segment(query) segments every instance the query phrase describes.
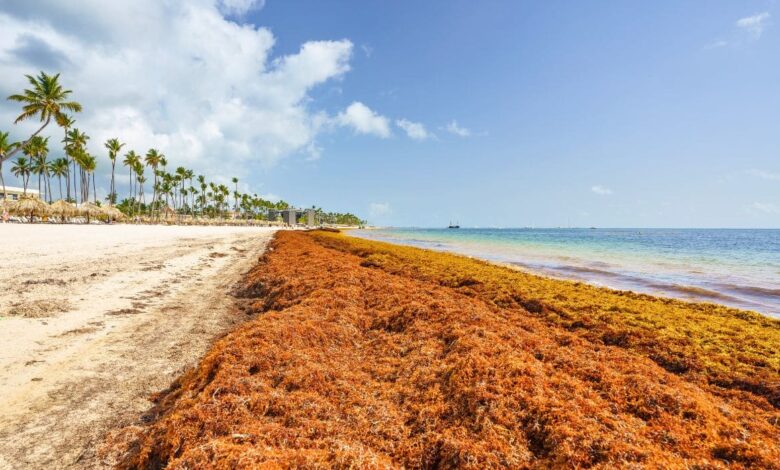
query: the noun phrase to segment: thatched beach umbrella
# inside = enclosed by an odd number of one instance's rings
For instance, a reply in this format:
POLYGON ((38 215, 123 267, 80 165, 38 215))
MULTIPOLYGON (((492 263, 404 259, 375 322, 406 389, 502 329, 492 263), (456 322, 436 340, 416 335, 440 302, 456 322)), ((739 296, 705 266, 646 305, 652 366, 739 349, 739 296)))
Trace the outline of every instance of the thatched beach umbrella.
POLYGON ((31 196, 22 196, 12 206, 13 212, 19 215, 31 217, 29 218, 32 223, 34 215, 42 216, 46 214, 49 206, 39 198, 31 196))
POLYGON ((104 213, 108 216, 109 220, 113 220, 116 221, 124 219, 125 217, 124 213, 120 211, 120 210, 113 206, 109 206, 104 209, 104 213))
POLYGON ((80 205, 78 209, 81 214, 86 216, 87 220, 87 223, 89 223, 91 217, 97 217, 105 214, 104 209, 91 202, 87 202, 80 205))
POLYGON ((176 216, 176 212, 171 208, 167 206, 164 206, 160 211, 160 213, 164 215, 165 219, 166 219, 170 216, 168 215, 176 216))
POLYGON ((51 215, 59 216, 63 222, 69 217, 74 216, 77 212, 76 207, 72 204, 66 201, 62 200, 57 200, 49 206, 49 211, 51 215))

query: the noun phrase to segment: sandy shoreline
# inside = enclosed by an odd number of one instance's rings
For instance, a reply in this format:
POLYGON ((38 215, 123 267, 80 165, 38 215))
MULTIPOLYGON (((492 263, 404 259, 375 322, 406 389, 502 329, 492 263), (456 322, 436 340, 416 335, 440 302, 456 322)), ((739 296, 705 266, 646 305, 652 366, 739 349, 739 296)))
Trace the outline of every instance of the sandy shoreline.
POLYGON ((218 227, 4 225, 0 227, 6 250, 0 269, 0 279, 5 287, 0 294, 0 411, 0 468, 95 468, 95 448, 107 429, 135 421, 150 405, 147 396, 165 388, 185 368, 196 363, 213 339, 244 318, 235 309, 229 291, 262 253, 274 229, 218 227))
POLYGON ((348 237, 330 232, 295 233, 279 232, 270 251, 244 279, 247 308, 256 314, 214 344, 199 365, 179 378, 177 387, 162 394, 153 420, 112 433, 105 454, 127 468, 224 468, 295 467, 316 468, 555 468, 563 466, 586 468, 776 468, 780 453, 777 437, 780 397, 777 393, 780 323, 757 314, 708 304, 693 304, 535 276, 465 257, 348 237))

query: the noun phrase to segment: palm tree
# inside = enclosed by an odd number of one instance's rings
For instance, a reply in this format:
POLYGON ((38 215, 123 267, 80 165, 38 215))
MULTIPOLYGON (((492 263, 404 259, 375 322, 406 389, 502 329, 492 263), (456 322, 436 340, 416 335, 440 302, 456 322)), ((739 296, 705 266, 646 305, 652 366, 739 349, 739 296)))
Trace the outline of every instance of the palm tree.
POLYGON ((170 195, 172 190, 171 179, 170 175, 164 172, 163 176, 163 180, 160 189, 160 194, 165 196, 165 206, 169 208, 169 203, 168 198, 170 195))
POLYGON ((3 176, 2 167, 3 162, 7 154, 15 148, 19 144, 15 143, 11 143, 9 139, 9 132, 0 132, 0 183, 2 183, 3 200, 7 199, 7 195, 6 188, 3 176))
POLYGON ((88 202, 89 190, 89 178, 87 170, 91 165, 90 161, 92 158, 84 148, 75 148, 74 159, 74 164, 79 168, 80 181, 81 203, 88 202))
MULTIPOLYGON (((183 182, 187 171, 184 167, 180 166, 176 168, 175 175, 175 179, 176 183, 175 187, 176 191, 176 198, 181 192, 179 188, 179 183, 183 182)), ((176 208, 176 202, 174 202, 174 208, 176 208)), ((178 198, 180 202, 182 198, 178 198)))
MULTIPOLYGON (((42 200, 46 200, 45 189, 45 175, 48 170, 48 166, 44 160, 40 157, 36 156, 37 157, 31 158, 31 170, 33 174, 37 175, 38 179, 38 190, 42 200), (44 191, 41 190, 41 182, 42 176, 44 179, 44 191)), ((32 144, 27 147, 32 149, 32 144)))
MULTIPOLYGON (((64 115, 62 122, 62 126, 64 130, 64 138, 62 142, 65 143, 65 152, 67 157, 67 152, 68 134, 69 130, 75 123, 75 119, 74 119, 67 115, 64 115)), ((67 195, 66 197, 69 201, 70 197, 70 168, 68 165, 66 168, 66 183, 67 195)), ((74 188, 74 200, 75 198, 75 186, 74 188)))
POLYGON ((77 173, 76 169, 77 165, 77 160, 84 150, 89 139, 87 135, 75 127, 67 132, 64 140, 65 146, 65 153, 71 160, 73 164, 73 191, 74 201, 78 202, 76 197, 77 193, 76 190, 77 184, 76 179, 77 173))
POLYGON ((29 161, 24 157, 18 157, 15 164, 11 169, 12 174, 17 177, 21 177, 23 181, 23 194, 26 195, 26 192, 30 174, 31 174, 31 167, 29 161))
POLYGON ((224 217, 224 214, 222 214, 222 208, 223 204, 227 203, 225 207, 229 207, 229 198, 228 198, 230 191, 228 187, 224 185, 219 185, 218 187, 219 203, 221 216, 224 217))
POLYGON ((48 148, 48 138, 43 138, 39 136, 36 136, 32 138, 24 152, 30 158, 31 170, 34 173, 38 175, 38 187, 39 195, 43 195, 42 200, 46 199, 46 192, 48 172, 48 166, 46 160, 49 151, 48 148), (43 176, 43 190, 41 190, 41 179, 43 176))
POLYGON ((57 177, 59 181, 59 187, 60 199, 64 198, 63 197, 62 186, 62 178, 67 177, 69 170, 69 163, 66 158, 59 158, 52 161, 50 165, 50 171, 51 175, 57 177))
POLYGON ((198 175, 197 179, 199 183, 200 187, 201 200, 200 207, 201 216, 203 216, 203 212, 205 204, 206 191, 207 185, 205 182, 205 177, 202 175, 198 175))
POLYGON ((190 186, 189 190, 191 195, 192 195, 192 211, 191 213, 194 218, 196 214, 196 202, 200 200, 200 193, 195 186, 190 186))
POLYGON ((89 195, 89 181, 90 175, 92 176, 93 196, 93 202, 97 205, 97 190, 95 182, 95 173, 97 161, 96 157, 84 152, 84 157, 82 163, 82 167, 84 172, 86 176, 86 191, 84 200, 88 201, 89 195))
MULTIPOLYGON (((124 166, 128 167, 130 171, 129 184, 130 198, 132 202, 134 199, 134 191, 133 176, 134 170, 140 161, 140 157, 135 151, 131 150, 125 155, 125 159, 122 162, 124 166)), ((131 204, 131 209, 134 213, 134 204, 131 204)))
POLYGON ((111 138, 106 141, 104 145, 109 153, 109 158, 111 162, 111 176, 109 193, 109 197, 108 199, 110 204, 114 204, 116 202, 115 179, 115 167, 117 155, 125 145, 124 143, 120 143, 117 138, 111 138))
POLYGON ((145 157, 145 161, 146 165, 152 168, 153 174, 153 184, 152 207, 153 212, 157 200, 158 180, 158 168, 160 164, 161 160, 164 156, 156 149, 152 148, 153 149, 149 149, 145 157))
POLYGON ((51 75, 42 72, 36 77, 25 75, 33 88, 24 90, 23 94, 15 94, 8 97, 9 100, 23 103, 22 113, 14 121, 15 125, 25 120, 37 117, 42 124, 40 128, 34 132, 29 139, 6 155, 3 159, 8 159, 29 144, 32 138, 36 136, 54 119, 59 126, 66 126, 67 116, 63 111, 80 112, 83 108, 78 102, 66 100, 73 91, 63 89, 59 82, 59 74, 51 75))
POLYGON ((185 171, 184 178, 190 182, 189 194, 193 196, 192 197, 190 205, 190 212, 194 217, 194 188, 191 186, 193 185, 194 171, 190 169, 185 171))
POLYGON ((235 186, 234 197, 234 211, 238 211, 238 190, 237 185, 238 187, 238 181, 239 181, 237 177, 233 177, 231 181, 233 182, 235 186))
POLYGON ((144 171, 144 166, 143 162, 139 159, 134 166, 134 171, 136 175, 136 180, 138 184, 139 189, 138 194, 139 207, 143 207, 142 204, 145 205, 145 200, 143 188, 143 184, 146 180, 143 173, 144 171))

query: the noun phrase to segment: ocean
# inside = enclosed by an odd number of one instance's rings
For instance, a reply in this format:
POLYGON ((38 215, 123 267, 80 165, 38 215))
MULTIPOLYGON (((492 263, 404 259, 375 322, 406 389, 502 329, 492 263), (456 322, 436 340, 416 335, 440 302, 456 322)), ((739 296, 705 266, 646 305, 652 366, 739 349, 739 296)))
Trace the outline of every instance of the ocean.
POLYGON ((743 229, 440 229, 395 228, 390 229, 350 231, 355 236, 430 249, 458 253, 486 260, 512 264, 530 272, 551 277, 581 281, 596 285, 688 300, 712 302, 755 311, 780 318, 780 230, 743 229))

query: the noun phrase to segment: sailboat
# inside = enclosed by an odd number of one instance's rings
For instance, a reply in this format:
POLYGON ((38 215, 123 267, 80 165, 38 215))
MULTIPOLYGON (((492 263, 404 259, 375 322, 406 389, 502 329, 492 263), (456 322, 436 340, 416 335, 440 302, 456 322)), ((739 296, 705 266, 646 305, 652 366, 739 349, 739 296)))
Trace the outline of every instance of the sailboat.
POLYGON ((450 221, 450 223, 448 227, 448 229, 459 229, 460 227, 458 223, 454 224, 450 221))

